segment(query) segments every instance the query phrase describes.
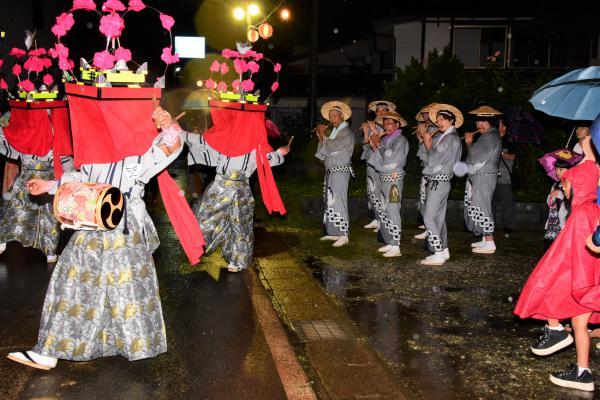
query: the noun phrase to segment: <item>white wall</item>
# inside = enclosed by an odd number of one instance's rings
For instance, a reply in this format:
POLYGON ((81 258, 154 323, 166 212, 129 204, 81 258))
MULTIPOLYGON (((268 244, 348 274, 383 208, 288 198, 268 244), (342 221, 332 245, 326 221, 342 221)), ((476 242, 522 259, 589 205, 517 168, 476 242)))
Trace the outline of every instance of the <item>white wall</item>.
POLYGON ((441 52, 445 46, 449 45, 450 41, 450 23, 441 23, 439 24, 430 22, 426 24, 425 43, 425 57, 427 57, 427 54, 435 48, 441 52))

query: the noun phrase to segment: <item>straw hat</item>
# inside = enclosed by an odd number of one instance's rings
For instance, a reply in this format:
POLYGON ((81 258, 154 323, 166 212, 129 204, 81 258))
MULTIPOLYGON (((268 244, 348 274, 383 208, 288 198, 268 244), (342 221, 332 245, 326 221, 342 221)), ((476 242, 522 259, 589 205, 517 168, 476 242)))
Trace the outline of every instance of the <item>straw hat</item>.
POLYGON ((350 107, 346 104, 342 102, 338 101, 331 101, 324 104, 321 108, 321 113, 323 117, 327 120, 329 120, 329 112, 332 110, 336 110, 341 112, 343 116, 344 121, 348 120, 351 116, 352 112, 350 107))
POLYGON ((491 118, 498 117, 503 113, 491 107, 487 106, 482 106, 474 110, 470 111, 469 110, 469 114, 478 116, 479 117, 491 118))
POLYGON ((429 105, 425 106, 416 114, 415 119, 416 121, 421 122, 426 122, 424 117, 421 115, 424 113, 428 113, 431 109, 431 108, 437 104, 438 103, 430 103, 429 105))
POLYGON ((438 103, 431 107, 429 111, 429 117, 432 122, 436 123, 438 113, 446 111, 451 113, 455 116, 455 120, 454 127, 457 128, 461 126, 464 122, 464 117, 460 110, 455 107, 451 105, 442 103, 438 103))
POLYGON ((404 127, 407 126, 407 122, 400 114, 395 111, 388 111, 379 116, 376 117, 375 122, 379 124, 379 125, 383 125, 383 121, 386 119, 392 119, 400 123, 400 127, 404 127))
POLYGON ((368 107, 370 111, 376 112, 377 108, 380 106, 387 107, 388 111, 392 111, 396 110, 396 106, 394 103, 384 100, 377 100, 370 103, 369 103, 368 107))

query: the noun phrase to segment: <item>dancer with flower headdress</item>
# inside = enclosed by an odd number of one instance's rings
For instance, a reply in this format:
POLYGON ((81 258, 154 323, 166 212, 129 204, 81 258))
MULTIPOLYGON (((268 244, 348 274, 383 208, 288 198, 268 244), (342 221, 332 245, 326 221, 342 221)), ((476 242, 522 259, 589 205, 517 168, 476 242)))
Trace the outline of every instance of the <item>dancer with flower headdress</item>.
MULTIPOLYGON (((240 76, 249 75, 247 79, 238 79, 231 84, 235 92, 226 92, 229 85, 222 80, 217 84, 211 77, 207 82, 208 87, 217 90, 221 99, 244 100, 250 103, 215 101, 209 102, 213 126, 201 135, 181 131, 182 138, 189 147, 188 164, 199 164, 216 167, 216 177, 194 206, 195 214, 203 232, 206 244, 205 251, 209 253, 220 247, 229 272, 238 272, 248 268, 252 263, 254 238, 253 226, 254 210, 254 200, 248 180, 257 170, 263 199, 268 211, 286 214, 270 168, 280 165, 290 150, 291 142, 274 151, 268 143, 265 117, 266 105, 258 104, 258 98, 250 93, 254 87, 252 76, 260 70, 258 62, 263 59, 263 55, 254 51, 249 47, 238 44, 237 51, 226 49, 222 52, 223 57, 233 59, 234 68, 240 76)), ((216 61, 210 67, 211 73, 216 72, 226 73, 229 67, 216 61)), ((274 63, 273 70, 277 74, 282 66, 274 63)), ((276 80, 271 86, 272 91, 276 90, 279 84, 276 80)))
MULTIPOLYGON (((57 182, 34 178, 27 183, 30 193, 35 196, 47 193, 55 194, 57 217, 64 211, 61 202, 66 189, 73 187, 109 187, 120 201, 113 208, 113 203, 100 203, 103 207, 109 205, 110 215, 119 214, 113 226, 101 228, 72 224, 76 231, 65 248, 50 280, 43 307, 37 343, 31 350, 9 353, 8 359, 37 369, 50 370, 56 366, 58 359, 81 361, 119 355, 131 361, 154 357, 168 350, 157 277, 152 255, 159 245, 158 235, 142 199, 145 186, 152 177, 157 175, 167 213, 191 263, 197 263, 202 252, 202 235, 190 209, 176 184, 164 169, 181 153, 182 143, 170 115, 159 107, 156 100, 161 94, 160 88, 143 85, 144 73, 135 76, 125 71, 98 70, 88 65, 82 68, 82 84, 67 82, 65 88, 70 105, 69 109, 75 153, 74 158, 79 171, 66 173, 57 182), (111 82, 142 78, 142 84, 131 87, 111 86, 111 82), (108 82, 99 85, 99 75, 108 82)), ((69 201, 82 208, 72 218, 84 218, 89 205, 97 202, 82 196, 68 193, 69 201)), ((118 1, 107 1, 104 16, 116 16, 116 11, 109 7, 121 8, 118 1)), ((93 3, 80 2, 76 5, 93 7, 93 3)))
MULTIPOLYGON (((12 160, 21 160, 21 171, 8 192, 4 194, 0 214, 0 253, 5 251, 7 242, 17 241, 26 247, 31 247, 41 250, 49 263, 55 263, 60 232, 59 225, 52 212, 52 200, 48 197, 30 197, 26 184, 29 179, 36 178, 52 180, 73 169, 68 118, 65 101, 57 100, 58 88, 49 88, 54 82, 54 77, 47 71, 52 63, 45 49, 35 47, 27 51, 14 47, 9 54, 15 61, 11 70, 18 81, 17 98, 10 95, 9 104, 11 108, 10 117, 4 127, 0 127, 0 154, 12 160)), ((32 45, 32 37, 27 35, 26 45, 32 45)), ((3 79, 0 86, 9 91, 8 86, 3 79)))

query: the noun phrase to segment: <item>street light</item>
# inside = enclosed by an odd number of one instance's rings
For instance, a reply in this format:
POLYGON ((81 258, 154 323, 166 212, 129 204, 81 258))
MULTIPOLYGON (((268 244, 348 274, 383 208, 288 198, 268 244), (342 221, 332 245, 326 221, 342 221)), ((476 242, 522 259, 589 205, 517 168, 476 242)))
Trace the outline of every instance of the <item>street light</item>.
POLYGON ((234 17, 235 18, 239 20, 243 19, 245 15, 245 11, 242 8, 238 7, 236 8, 235 8, 233 13, 234 17))
POLYGON ((258 6, 255 4, 250 4, 248 7, 248 13, 253 16, 254 16, 258 15, 260 11, 258 6))

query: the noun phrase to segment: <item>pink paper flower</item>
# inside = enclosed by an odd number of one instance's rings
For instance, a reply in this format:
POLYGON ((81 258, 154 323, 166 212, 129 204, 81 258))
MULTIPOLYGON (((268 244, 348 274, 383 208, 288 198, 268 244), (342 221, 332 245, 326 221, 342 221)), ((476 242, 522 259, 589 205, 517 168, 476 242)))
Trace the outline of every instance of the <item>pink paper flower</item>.
POLYGON ((231 85, 233 89, 237 92, 239 91, 240 85, 240 81, 241 80, 237 79, 233 81, 231 85))
POLYGON ((59 38, 65 35, 71 29, 75 22, 72 13, 63 13, 56 18, 56 24, 50 30, 59 38))
POLYGON ((50 85, 54 82, 53 76, 49 74, 45 74, 43 77, 43 82, 49 89, 50 85))
POLYGON ((171 31, 171 29, 175 22, 174 18, 168 15, 161 13, 159 15, 162 25, 166 30, 171 31))
POLYGON ((49 58, 45 57, 44 57, 42 58, 41 59, 41 63, 44 68, 50 68, 52 64, 52 62, 49 58))
POLYGON ((28 55, 31 56, 40 56, 45 55, 47 54, 46 49, 42 48, 40 48, 33 50, 29 51, 28 55))
POLYGON ((248 66, 248 70, 253 74, 258 72, 260 68, 258 64, 259 63, 253 62, 255 61, 251 61, 247 64, 248 66))
POLYGON ((256 53, 256 55, 254 57, 256 61, 258 61, 264 58, 264 55, 261 53, 256 53))
POLYGON ((30 92, 36 89, 33 83, 28 79, 27 79, 18 83, 18 87, 19 86, 24 90, 27 92, 30 92))
POLYGON ((94 55, 94 59, 93 64, 98 68, 104 70, 113 68, 116 60, 114 56, 113 56, 109 51, 105 50, 101 52, 96 52, 94 55))
POLYGON ((231 58, 240 57, 240 54, 236 51, 234 51, 230 49, 223 49, 221 55, 225 58, 231 58))
POLYGON ((239 74, 241 74, 247 71, 248 71, 248 65, 244 60, 240 59, 235 59, 234 62, 234 67, 235 71, 239 74))
POLYGON ((272 92, 276 91, 279 87, 279 82, 275 81, 271 86, 271 90, 272 92))
POLYGON ((131 52, 130 50, 123 47, 119 47, 115 52, 115 56, 116 60, 123 60, 126 62, 130 61, 132 58, 131 52))
POLYGON ((275 73, 279 73, 281 70, 281 64, 279 63, 277 63, 275 64, 273 69, 275 73))
POLYGON ((104 15, 100 20, 100 26, 99 30, 107 37, 114 38, 120 37, 125 25, 123 18, 119 14, 113 13, 114 14, 104 15))
POLYGON ((220 67, 220 71, 223 76, 229 72, 229 67, 226 63, 222 63, 220 67))
POLYGON ((117 0, 108 0, 103 4, 102 9, 102 11, 114 12, 119 11, 125 11, 125 7, 123 3, 121 1, 117 0))
POLYGON ((218 85, 217 86, 217 90, 221 92, 226 92, 228 87, 226 83, 224 81, 220 81, 218 85))
POLYGON ((95 10, 96 6, 93 0, 74 0, 73 2, 73 6, 71 10, 71 11, 80 9, 91 10, 95 10))
POLYGON ((12 72, 15 76, 19 76, 21 74, 22 70, 22 68, 20 64, 15 64, 12 68, 12 72))
POLYGON ((206 88, 211 89, 215 88, 216 86, 216 82, 213 80, 209 78, 209 79, 205 81, 205 84, 206 88))
POLYGON ((24 66, 25 69, 30 72, 36 72, 38 73, 44 70, 44 65, 43 60, 38 57, 31 56, 25 61, 24 66))
POLYGON ((248 79, 245 80, 241 82, 241 84, 242 89, 246 92, 248 92, 252 91, 254 87, 254 83, 252 80, 248 79))
POLYGON ((69 53, 69 49, 67 47, 60 43, 56 43, 54 48, 49 49, 49 53, 52 58, 64 58, 68 57, 69 53))
POLYGON ((143 10, 146 6, 141 0, 129 0, 128 7, 129 5, 128 9, 134 11, 138 12, 143 10))
POLYGON ((179 61, 178 53, 172 54, 172 46, 171 46, 163 48, 161 58, 167 65, 175 63, 179 61))
POLYGON ((74 66, 74 62, 66 57, 61 57, 60 59, 59 57, 59 61, 58 65, 60 69, 64 71, 71 70, 72 70, 74 66))
POLYGON ((220 69, 220 63, 216 60, 211 64, 210 69, 210 71, 213 72, 218 72, 220 69))
POLYGON ((243 58, 252 58, 256 56, 257 52, 253 50, 249 50, 245 53, 240 56, 243 58))
POLYGON ((8 90, 8 86, 5 80, 1 78, 0 79, 0 89, 8 90))
POLYGON ((24 57, 26 54, 27 53, 23 50, 15 47, 10 50, 9 55, 10 56, 20 57, 24 57))

